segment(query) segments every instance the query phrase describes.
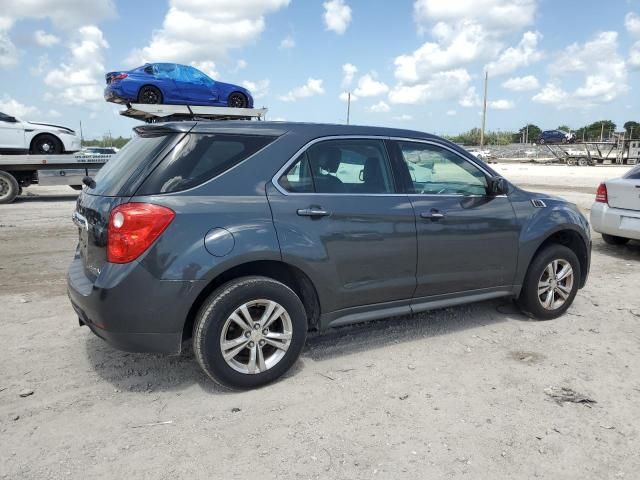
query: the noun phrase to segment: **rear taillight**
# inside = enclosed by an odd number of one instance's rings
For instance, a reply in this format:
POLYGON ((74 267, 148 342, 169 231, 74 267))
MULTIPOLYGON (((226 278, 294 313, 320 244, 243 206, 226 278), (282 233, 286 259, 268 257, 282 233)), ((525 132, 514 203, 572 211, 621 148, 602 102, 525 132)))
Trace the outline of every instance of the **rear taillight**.
POLYGON ((606 184, 604 183, 600 183, 597 189, 595 201, 597 202, 604 203, 608 203, 608 198, 606 184))
POLYGON ((124 79, 128 77, 128 74, 126 73, 121 73, 117 75, 113 77, 112 76, 112 81, 115 81, 124 79))
POLYGON ((152 243, 158 238, 174 219, 175 214, 171 209, 158 205, 143 203, 127 203, 114 208, 111 212, 108 225, 107 260, 112 263, 127 263, 133 261, 149 248, 152 243))

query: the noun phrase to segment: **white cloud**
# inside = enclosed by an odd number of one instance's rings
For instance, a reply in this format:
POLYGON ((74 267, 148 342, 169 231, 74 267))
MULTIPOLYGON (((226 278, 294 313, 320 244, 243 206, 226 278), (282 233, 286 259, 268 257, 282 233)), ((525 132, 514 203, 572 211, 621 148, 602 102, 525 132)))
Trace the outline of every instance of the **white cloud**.
POLYGON ((185 63, 220 60, 229 49, 240 47, 256 39, 265 28, 265 15, 287 6, 291 0, 259 0, 241 1, 219 0, 170 0, 170 6, 163 22, 162 28, 154 32, 148 45, 140 49, 133 50, 127 60, 127 64, 136 65, 149 61, 172 61, 185 63))
POLYGON ((191 62, 191 65, 196 68, 210 77, 214 79, 219 76, 219 72, 217 71, 215 62, 211 61, 201 61, 199 62, 191 62))
POLYGON ((359 97, 352 93, 351 93, 349 98, 349 92, 344 91, 339 95, 339 99, 344 102, 346 102, 350 99, 351 103, 352 102, 358 101, 359 97))
POLYGON ((451 116, 455 116, 457 113, 457 111, 453 109, 451 109, 446 111, 446 115, 451 116))
POLYGON ((569 94, 556 84, 552 83, 547 83, 542 90, 532 97, 532 101, 543 104, 549 104, 556 105, 566 101, 569 95, 569 94))
POLYGON ((62 114, 57 110, 53 109, 49 109, 46 114, 48 116, 46 117, 54 118, 58 118, 62 116, 62 114))
POLYGON ((514 104, 511 100, 503 99, 497 99, 499 100, 489 101, 488 104, 488 108, 498 110, 506 110, 514 108, 514 104))
POLYGON ((385 102, 381 101, 376 104, 370 106, 368 110, 371 112, 378 113, 385 113, 390 111, 391 109, 389 105, 385 102))
POLYGON ((389 91, 389 87, 384 83, 376 80, 373 73, 362 75, 362 77, 358 80, 357 88, 353 92, 359 97, 369 97, 378 96, 383 94, 389 91))
POLYGON ((335 32, 339 34, 343 34, 350 24, 352 17, 352 9, 342 0, 330 0, 324 3, 323 2, 324 12, 323 18, 327 29, 335 32))
POLYGON ((538 80, 535 76, 531 75, 510 78, 502 83, 502 87, 510 90, 517 91, 523 91, 534 90, 539 88, 539 84, 538 80))
POLYGON ((471 86, 466 91, 463 96, 460 97, 459 103, 461 106, 469 108, 470 107, 476 107, 481 105, 481 101, 479 95, 478 95, 475 87, 471 86))
POLYGON ((398 85, 391 90, 389 94, 389 99, 391 103, 402 104, 418 104, 433 100, 439 100, 455 98, 463 94, 468 88, 471 78, 468 72, 464 68, 435 73, 427 82, 414 85, 398 85))
POLYGON ((49 87, 58 91, 54 94, 49 93, 46 98, 57 99, 63 103, 77 105, 103 101, 103 84, 104 80, 103 51, 109 47, 100 29, 92 24, 79 28, 76 34, 77 39, 69 45, 70 57, 69 62, 61 63, 60 68, 52 70, 45 76, 44 82, 49 87))
POLYGON ((493 30, 511 32, 525 27, 533 22, 536 9, 536 0, 451 0, 447 1, 439 0, 416 0, 414 4, 414 12, 416 20, 420 26, 436 21, 454 22, 462 18, 473 19, 493 30))
POLYGON ((280 43, 279 48, 282 49, 290 49, 294 48, 296 44, 295 40, 292 35, 286 35, 288 36, 284 37, 280 43))
POLYGON ((629 12, 625 18, 625 26, 627 30, 631 35, 640 37, 640 15, 633 12, 629 12))
POLYGON ((358 69, 354 64, 347 63, 342 66, 343 75, 342 86, 345 88, 350 86, 353 80, 355 75, 358 71, 358 69))
POLYGON ((413 119, 413 116, 408 114, 401 114, 403 115, 393 116, 392 118, 393 120, 398 121, 409 121, 413 119))
POLYGON ((454 69, 480 59, 487 59, 497 52, 499 46, 494 40, 490 39, 484 27, 471 20, 462 20, 455 28, 441 22, 434 27, 434 36, 439 40, 435 42, 426 42, 412 53, 399 56, 394 59, 395 69, 395 77, 401 82, 407 84, 418 83, 426 80, 434 73, 447 70, 454 69))
POLYGON ((112 0, 30 0, 3 0, 2 7, 3 13, 15 19, 26 18, 49 18, 57 26, 66 29, 70 29, 96 22, 105 18, 109 18, 115 16, 115 6, 112 0))
POLYGON ((18 63, 19 53, 9 36, 9 32, 13 24, 13 21, 7 17, 0 16, 0 67, 7 67, 12 66, 18 63))
POLYGON ((295 88, 287 93, 286 95, 280 97, 280 100, 287 102, 294 101, 298 99, 305 98, 324 93, 323 80, 321 79, 308 78, 307 83, 300 87, 295 88))
POLYGON ((510 47, 504 50, 495 61, 491 62, 487 65, 489 72, 492 76, 499 75, 511 72, 521 67, 529 65, 538 61, 542 58, 542 53, 537 50, 537 44, 543 36, 538 32, 528 31, 523 34, 522 39, 516 47, 510 47))
POLYGON ((60 39, 56 36, 48 33, 42 30, 38 30, 34 32, 34 39, 37 44, 44 47, 48 48, 53 46, 59 43, 60 39))
POLYGON ((270 81, 269 79, 264 79, 254 82, 250 81, 246 81, 242 82, 242 85, 249 90, 255 99, 263 98, 269 93, 270 81))
POLYGON ((640 69, 640 41, 633 43, 631 48, 628 60, 629 65, 632 69, 636 70, 640 69))
MULTIPOLYGON (((596 34, 593 38, 583 44, 573 43, 563 50, 549 67, 551 74, 558 78, 569 73, 584 72, 584 82, 572 93, 565 92, 564 98, 560 95, 544 95, 543 92, 533 97, 534 101, 542 101, 542 103, 556 103, 559 107, 576 106, 590 106, 595 104, 606 103, 611 101, 628 91, 626 62, 618 52, 618 33, 613 30, 596 34)), ((551 85, 560 93, 560 86, 557 81, 551 85)), ((553 87, 548 92, 554 93, 553 87)), ((632 58, 630 64, 634 64, 632 58)))
POLYGON ((0 111, 3 113, 20 118, 24 118, 25 116, 39 113, 39 111, 36 107, 23 104, 11 97, 5 94, 0 98, 0 111))

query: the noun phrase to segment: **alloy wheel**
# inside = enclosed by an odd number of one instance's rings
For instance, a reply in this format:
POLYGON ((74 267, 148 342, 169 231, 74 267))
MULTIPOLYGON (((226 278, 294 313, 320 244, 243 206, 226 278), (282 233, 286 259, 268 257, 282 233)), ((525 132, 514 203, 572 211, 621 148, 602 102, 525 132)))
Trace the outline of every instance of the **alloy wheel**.
POLYGON ((570 263, 562 259, 557 259, 549 263, 542 272, 538 282, 538 299, 541 305, 547 310, 555 310, 561 308, 568 299, 572 291, 574 280, 574 273, 570 263))
POLYGON ((264 372, 278 364, 285 355, 291 343, 293 328, 291 319, 286 309, 276 302, 265 299, 259 299, 245 303, 236 309, 229 317, 223 326, 220 338, 220 347, 223 358, 229 366, 240 373, 249 374, 256 374, 264 372))
POLYGON ((8 195, 11 187, 7 180, 4 180, 6 179, 0 177, 0 198, 3 198, 8 195))

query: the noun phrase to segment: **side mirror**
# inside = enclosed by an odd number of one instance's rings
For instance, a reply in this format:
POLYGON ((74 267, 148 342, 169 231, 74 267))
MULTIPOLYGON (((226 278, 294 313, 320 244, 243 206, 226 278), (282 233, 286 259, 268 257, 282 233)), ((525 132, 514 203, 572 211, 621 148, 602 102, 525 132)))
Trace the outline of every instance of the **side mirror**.
POLYGON ((503 177, 499 176, 496 176, 489 178, 487 189, 487 195, 492 196, 505 195, 508 191, 508 182, 503 177))

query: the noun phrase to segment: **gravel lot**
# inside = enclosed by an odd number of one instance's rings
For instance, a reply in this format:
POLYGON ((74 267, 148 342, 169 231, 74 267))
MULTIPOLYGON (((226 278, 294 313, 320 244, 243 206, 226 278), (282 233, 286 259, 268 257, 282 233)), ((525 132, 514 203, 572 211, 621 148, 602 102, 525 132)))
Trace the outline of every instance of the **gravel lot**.
MULTIPOLYGON (((20 479, 91 478, 255 478, 304 479, 527 478, 637 478, 640 470, 640 422, 637 407, 640 401, 640 241, 613 248, 594 235, 591 277, 566 316, 552 322, 533 322, 520 315, 508 301, 493 301, 337 330, 310 339, 301 359, 285 379, 263 389, 242 393, 220 391, 199 371, 189 347, 179 358, 117 352, 78 324, 65 295, 65 272, 75 247, 76 231, 70 220, 76 194, 69 188, 32 188, 13 205, 0 206, 0 464, 0 478, 20 479), (569 388, 583 396, 581 403, 556 403, 549 388, 569 388)), ((588 212, 599 180, 626 172, 624 167, 572 167, 506 163, 495 167, 521 186, 564 196, 588 212)))

